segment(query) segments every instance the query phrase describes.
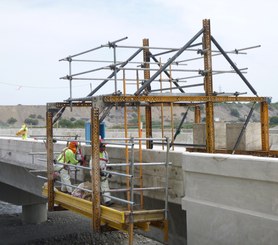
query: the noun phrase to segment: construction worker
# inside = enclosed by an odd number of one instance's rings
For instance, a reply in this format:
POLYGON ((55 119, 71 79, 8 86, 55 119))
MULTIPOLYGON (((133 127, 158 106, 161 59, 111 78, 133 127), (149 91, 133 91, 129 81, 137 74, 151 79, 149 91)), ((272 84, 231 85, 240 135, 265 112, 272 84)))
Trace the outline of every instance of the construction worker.
POLYGON ((69 166, 63 165, 64 163, 76 165, 81 162, 76 159, 76 155, 77 147, 78 145, 76 141, 73 141, 69 143, 67 147, 63 149, 63 150, 58 157, 57 156, 56 162, 54 165, 54 171, 59 174, 62 183, 61 190, 63 192, 64 192, 72 193, 72 187, 68 185, 71 185, 70 176, 69 172, 70 170, 69 166), (62 163, 62 164, 58 164, 61 163, 62 163))
MULTIPOLYGON (((106 146, 105 144, 101 142, 99 151, 100 151, 99 155, 100 165, 101 187, 101 191, 105 193, 104 194, 109 196, 111 195, 109 191, 110 191, 110 189, 108 179, 109 177, 110 179, 111 175, 103 172, 102 171, 107 169, 109 162, 109 158, 108 154, 106 150, 106 146)), ((105 196, 102 197, 104 205, 109 206, 113 204, 113 203, 109 197, 105 196)))
MULTIPOLYGON (((108 154, 106 150, 106 146, 105 144, 101 142, 99 146, 99 156, 100 172, 101 190, 101 192, 105 194, 107 196, 102 196, 102 204, 104 204, 106 206, 110 206, 114 203, 110 200, 112 199, 108 197, 106 197, 111 195, 109 191, 110 191, 108 179, 109 177, 110 179, 111 175, 103 172, 103 170, 106 171, 109 164, 109 158, 108 154)), ((92 161, 91 160, 90 163, 90 167, 92 163, 92 161)))
POLYGON ((24 123, 23 123, 20 130, 16 133, 16 136, 21 136, 23 140, 26 140, 28 136, 28 129, 26 124, 24 123))

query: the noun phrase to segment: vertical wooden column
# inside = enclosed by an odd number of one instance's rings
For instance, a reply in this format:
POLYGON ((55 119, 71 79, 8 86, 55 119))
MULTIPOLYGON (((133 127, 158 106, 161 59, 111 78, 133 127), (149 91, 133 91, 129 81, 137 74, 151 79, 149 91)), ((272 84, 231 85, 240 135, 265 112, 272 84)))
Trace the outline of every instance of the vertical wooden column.
POLYGON ((92 196, 93 200, 92 205, 92 209, 93 217, 92 215, 93 230, 96 232, 100 232, 101 226, 100 227, 101 222, 100 195, 100 176, 99 155, 99 143, 100 145, 99 138, 99 109, 94 107, 92 107, 91 112, 91 143, 92 167, 91 171, 92 175, 91 174, 92 188, 92 196))
POLYGON ((164 220, 163 223, 163 232, 164 234, 163 239, 165 244, 168 244, 169 238, 169 224, 168 220, 164 220))
POLYGON ((200 106, 198 105, 199 106, 195 106, 194 115, 194 122, 196 123, 200 123, 201 121, 201 115, 200 106))
POLYGON ((53 126, 52 122, 53 118, 53 112, 52 112, 48 109, 47 108, 46 117, 47 118, 46 125, 46 131, 47 140, 46 144, 47 150, 47 168, 48 188, 48 209, 49 211, 53 211, 54 209, 54 180, 53 175, 54 171, 53 166, 53 126))
MULTIPOLYGON (((211 46, 211 37, 210 24, 210 20, 205 19, 203 22, 204 33, 203 38, 204 60, 204 67, 205 75, 204 79, 205 89, 205 93, 207 97, 213 96, 212 70, 211 46)), ((213 102, 208 100, 206 103, 206 142, 207 152, 212 153, 215 151, 214 125, 214 107, 213 102)))
MULTIPOLYGON (((144 66, 145 70, 144 71, 144 80, 146 81, 150 79, 150 69, 149 71, 150 65, 149 61, 150 63, 149 46, 149 39, 143 39, 143 44, 144 48, 143 52, 144 66)), ((145 108, 145 115, 146 133, 146 138, 152 138, 152 122, 151 107, 150 105, 146 105, 145 108)), ((147 149, 152 149, 153 147, 152 141, 146 141, 146 145, 147 149)), ((147 92, 151 90, 151 86, 150 85, 146 87, 146 90, 147 92)))
POLYGON ((269 119, 268 112, 268 104, 265 100, 264 102, 261 102, 261 137, 262 147, 262 151, 266 151, 269 152, 269 126, 268 117, 269 119))

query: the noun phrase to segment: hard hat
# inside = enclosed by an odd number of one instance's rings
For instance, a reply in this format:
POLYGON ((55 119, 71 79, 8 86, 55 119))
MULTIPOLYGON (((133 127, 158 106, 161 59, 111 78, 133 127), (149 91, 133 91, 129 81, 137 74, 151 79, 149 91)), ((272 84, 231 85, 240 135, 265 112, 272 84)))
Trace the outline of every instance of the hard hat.
POLYGON ((76 148, 78 145, 79 144, 75 141, 71 141, 69 144, 69 148, 76 148))

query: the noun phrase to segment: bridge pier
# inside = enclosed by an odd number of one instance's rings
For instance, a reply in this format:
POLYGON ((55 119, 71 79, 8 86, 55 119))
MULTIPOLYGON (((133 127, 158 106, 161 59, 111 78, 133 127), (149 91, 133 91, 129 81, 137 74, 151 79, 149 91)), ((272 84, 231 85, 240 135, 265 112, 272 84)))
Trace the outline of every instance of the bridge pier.
POLYGON ((46 203, 42 203, 40 204, 22 205, 22 222, 25 224, 38 224, 47 221, 47 208, 46 203))

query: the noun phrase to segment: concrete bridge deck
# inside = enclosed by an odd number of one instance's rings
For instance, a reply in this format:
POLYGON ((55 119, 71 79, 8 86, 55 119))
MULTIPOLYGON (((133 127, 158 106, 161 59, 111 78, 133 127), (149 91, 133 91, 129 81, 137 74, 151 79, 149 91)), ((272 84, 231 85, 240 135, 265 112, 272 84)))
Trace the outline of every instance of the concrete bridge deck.
MULTIPOLYGON (((277 244, 278 235, 278 159, 272 158, 236 155, 197 153, 191 153, 183 151, 172 151, 169 156, 172 165, 169 175, 169 244, 277 244)), ((41 155, 35 156, 29 153, 45 151, 45 145, 43 141, 31 139, 24 141, 14 138, 0 137, 0 200, 23 206, 23 210, 27 221, 41 222, 46 218, 42 215, 39 221, 34 219, 46 208, 46 199, 42 197, 41 190, 44 181, 36 177, 33 170, 45 170, 45 161, 40 161, 41 155)), ((144 184, 154 186, 162 184, 165 180, 163 172, 156 165, 144 170, 144 184)), ((143 162, 161 161, 164 156, 164 150, 148 150, 144 149, 143 162)), ((111 162, 123 160, 124 148, 108 147, 111 162)), ((148 193, 146 205, 153 206, 162 201, 159 192, 148 193)), ((59 151, 64 147, 64 143, 57 143, 54 150, 59 151)), ((118 182, 114 180, 110 183, 115 186, 118 182)), ((157 233, 154 229, 153 234, 157 233)))

